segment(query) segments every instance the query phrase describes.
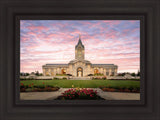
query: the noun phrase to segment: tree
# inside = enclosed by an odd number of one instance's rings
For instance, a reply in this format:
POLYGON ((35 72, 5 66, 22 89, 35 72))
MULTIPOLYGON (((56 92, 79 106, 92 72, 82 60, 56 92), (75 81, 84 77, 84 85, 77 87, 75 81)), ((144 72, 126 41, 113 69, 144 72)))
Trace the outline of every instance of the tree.
POLYGON ((39 76, 43 76, 43 74, 41 73, 39 73, 39 76))
POLYGON ((22 72, 21 71, 20 76, 24 76, 24 73, 22 72))
POLYGON ((118 76, 123 76, 127 73, 123 72, 125 73, 118 73, 118 76))
POLYGON ((135 73, 131 73, 131 76, 136 76, 136 74, 135 73))
POLYGON ((25 73, 25 76, 29 76, 29 73, 25 73))
POLYGON ((140 71, 138 69, 137 76, 140 76, 140 71))
POLYGON ((39 71, 36 71, 35 74, 37 76, 39 76, 39 71))

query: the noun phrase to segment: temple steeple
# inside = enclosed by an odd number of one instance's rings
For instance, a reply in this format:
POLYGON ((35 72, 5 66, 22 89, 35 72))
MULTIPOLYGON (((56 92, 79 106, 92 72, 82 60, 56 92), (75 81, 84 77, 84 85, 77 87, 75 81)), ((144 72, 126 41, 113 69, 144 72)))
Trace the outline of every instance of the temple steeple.
POLYGON ((81 35, 79 33, 79 40, 76 46, 75 45, 76 49, 78 46, 82 46, 84 49, 84 45, 82 43, 81 39, 81 35))
POLYGON ((81 35, 79 33, 79 40, 76 46, 75 47, 75 59, 79 59, 80 60, 84 59, 84 45, 82 43, 81 39, 81 35))

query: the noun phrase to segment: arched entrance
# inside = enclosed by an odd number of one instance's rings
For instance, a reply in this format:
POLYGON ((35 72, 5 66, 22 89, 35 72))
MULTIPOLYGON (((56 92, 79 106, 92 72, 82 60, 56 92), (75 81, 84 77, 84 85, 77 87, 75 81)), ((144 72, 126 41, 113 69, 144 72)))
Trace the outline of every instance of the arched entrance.
POLYGON ((94 69, 94 74, 95 74, 99 73, 98 69, 94 69))
POLYGON ((77 67, 77 77, 82 77, 83 75, 83 70, 80 66, 78 69, 77 67))
POLYGON ((61 74, 66 74, 66 70, 64 69, 62 69, 61 72, 61 74))

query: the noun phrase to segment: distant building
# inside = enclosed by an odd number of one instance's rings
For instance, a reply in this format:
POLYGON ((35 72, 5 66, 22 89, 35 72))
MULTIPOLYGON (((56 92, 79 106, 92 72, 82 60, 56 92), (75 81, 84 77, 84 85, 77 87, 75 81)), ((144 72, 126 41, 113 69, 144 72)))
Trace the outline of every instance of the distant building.
POLYGON ((75 47, 75 59, 70 61, 68 64, 46 64, 42 66, 43 71, 43 75, 46 76, 56 76, 56 74, 69 74, 75 77, 85 77, 92 74, 102 74, 108 76, 112 76, 117 75, 118 66, 113 64, 92 64, 90 61, 86 60, 85 59, 85 48, 83 44, 82 43, 81 38, 79 35, 79 40, 77 45, 75 47))

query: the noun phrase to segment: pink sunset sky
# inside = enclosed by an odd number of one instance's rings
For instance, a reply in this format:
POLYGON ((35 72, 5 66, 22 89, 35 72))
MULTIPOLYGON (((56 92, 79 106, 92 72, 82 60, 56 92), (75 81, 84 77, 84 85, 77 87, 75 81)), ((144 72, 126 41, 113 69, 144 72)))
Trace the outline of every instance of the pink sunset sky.
POLYGON ((114 64, 118 65, 118 72, 137 72, 140 68, 140 20, 21 20, 20 23, 20 72, 33 72, 37 71, 42 72, 42 65, 49 63, 60 63, 67 64, 71 60, 75 59, 75 45, 78 43, 79 35, 80 33, 82 42, 85 47, 85 59, 89 61, 94 64, 114 64))

